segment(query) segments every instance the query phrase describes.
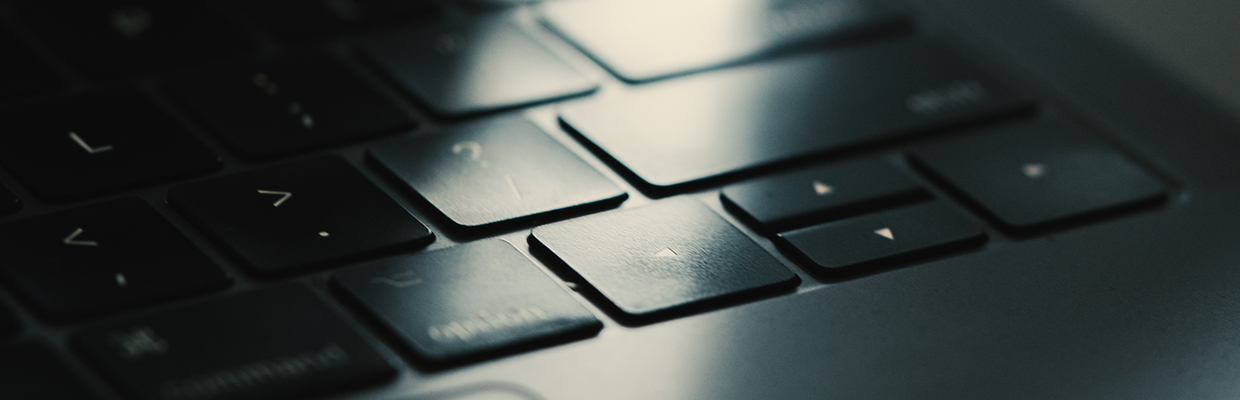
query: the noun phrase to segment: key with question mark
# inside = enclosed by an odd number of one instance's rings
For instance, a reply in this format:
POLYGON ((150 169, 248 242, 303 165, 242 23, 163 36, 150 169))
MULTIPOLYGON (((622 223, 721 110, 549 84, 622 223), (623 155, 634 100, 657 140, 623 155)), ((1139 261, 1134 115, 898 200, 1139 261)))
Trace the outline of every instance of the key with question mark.
POLYGON ((484 168, 488 166, 487 160, 481 160, 482 150, 482 145, 476 142, 470 141, 460 142, 453 145, 452 150, 453 153, 459 155, 466 151, 470 152, 468 157, 473 161, 477 162, 484 168))

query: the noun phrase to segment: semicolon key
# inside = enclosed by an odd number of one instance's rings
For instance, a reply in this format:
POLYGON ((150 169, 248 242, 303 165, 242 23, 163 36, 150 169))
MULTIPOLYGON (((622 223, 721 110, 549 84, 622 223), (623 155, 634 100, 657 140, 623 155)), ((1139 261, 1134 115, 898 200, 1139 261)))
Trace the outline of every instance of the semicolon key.
POLYGON ((368 179, 341 158, 333 156, 320 156, 260 169, 176 186, 167 191, 169 204, 186 215, 257 272, 264 274, 288 273, 295 270, 383 252, 426 245, 435 238, 430 230, 368 179))

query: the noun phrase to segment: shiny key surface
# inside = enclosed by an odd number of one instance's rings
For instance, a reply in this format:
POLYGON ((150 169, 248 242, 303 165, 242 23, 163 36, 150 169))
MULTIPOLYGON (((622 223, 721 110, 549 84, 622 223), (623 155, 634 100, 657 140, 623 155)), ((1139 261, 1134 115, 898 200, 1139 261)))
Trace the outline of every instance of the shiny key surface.
POLYGON ((571 270, 621 312, 628 315, 653 317, 702 303, 720 302, 746 294, 794 287, 799 278, 736 228, 696 200, 684 198, 638 208, 618 210, 535 228, 529 238, 531 249, 571 270))
POLYGON ((53 45, 57 51, 78 69, 94 77, 114 77, 134 74, 248 50, 252 45, 247 35, 207 5, 191 0, 166 1, 152 0, 111 0, 89 1, 59 0, 25 1, 18 9, 19 18, 53 45))
POLYGON ((928 202, 904 208, 842 220, 779 234, 780 238, 791 246, 792 252, 812 264, 811 269, 829 273, 878 264, 884 262, 895 262, 911 259, 956 246, 980 243, 985 233, 975 224, 955 210, 938 202, 928 202))
POLYGON ((811 225, 817 222, 860 214, 929 197, 929 193, 904 172, 900 171, 887 160, 879 158, 871 158, 836 164, 829 164, 748 181, 725 187, 720 194, 725 206, 762 231, 773 232, 811 225))
POLYGON ((79 377, 67 368, 56 354, 44 344, 36 342, 24 342, 0 348, 0 394, 6 400, 34 400, 57 399, 91 400, 97 398, 81 381, 79 377))
POLYGON ((525 256, 506 242, 493 240, 456 246, 450 249, 379 261, 336 274, 333 281, 400 338, 420 359, 433 363, 456 363, 481 356, 569 340, 595 334, 603 326, 594 316, 525 256))
POLYGON ((394 375, 394 370, 351 326, 309 289, 298 285, 286 284, 277 287, 253 291, 154 314, 130 318, 88 328, 73 335, 70 343, 95 368, 128 396, 144 400, 191 399, 234 399, 307 398, 381 381, 394 375))
POLYGON ((1102 140, 1066 122, 1055 120, 1043 120, 988 129, 969 136, 918 146, 912 152, 914 159, 979 205, 1006 227, 1019 230, 1036 229, 1110 210, 1155 202, 1165 198, 1167 190, 1157 179, 1102 140))
POLYGON ((220 158, 150 100, 135 89, 91 93, 71 98, 8 109, 0 111, 0 124, 7 132, 0 136, 0 163, 39 198, 50 201, 66 201, 215 169, 220 166, 220 158))
POLYGON ((885 33, 896 30, 907 22, 902 10, 880 1, 843 0, 606 0, 546 2, 541 9, 548 24, 623 79, 633 82, 646 81, 762 56, 781 50, 885 33))
POLYGON ((0 268, 0 272, 38 312, 48 318, 59 320, 85 316, 220 288, 230 283, 229 277, 175 228, 143 201, 135 198, 123 198, 0 225, 0 268))
POLYGON ((413 121, 338 61, 326 54, 308 54, 206 72, 179 79, 168 85, 169 91, 209 125, 230 145, 249 158, 264 158, 295 153, 410 127, 413 121))
POLYGON ((435 238, 428 228, 344 160, 334 156, 321 156, 281 164, 261 169, 175 186, 168 191, 168 202, 221 242, 257 272, 264 274, 286 273, 302 268, 330 263, 380 252, 425 245, 435 238))
POLYGON ((522 119, 508 118, 468 125, 437 134, 395 139, 370 147, 370 156, 460 229, 476 230, 484 227, 509 226, 535 220, 545 220, 576 212, 580 209, 614 206, 626 197, 624 191, 531 123, 522 119))
POLYGON ((562 106, 561 119, 583 139, 651 189, 659 190, 685 183, 748 170, 777 162, 822 154, 908 135, 917 131, 1016 110, 1029 105, 1027 99, 938 42, 927 39, 897 41, 786 58, 634 87, 631 91, 615 96, 602 96, 562 106))
POLYGON ((437 114, 448 116, 462 116, 535 103, 592 92, 597 88, 597 83, 581 74, 512 23, 501 19, 485 19, 408 31, 401 31, 378 36, 361 43, 361 51, 375 66, 437 114))

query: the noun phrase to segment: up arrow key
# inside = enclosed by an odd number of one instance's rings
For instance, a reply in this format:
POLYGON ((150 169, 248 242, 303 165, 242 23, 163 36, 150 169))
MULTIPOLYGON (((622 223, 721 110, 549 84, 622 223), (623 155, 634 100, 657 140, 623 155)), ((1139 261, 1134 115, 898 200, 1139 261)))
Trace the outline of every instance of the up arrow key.
POLYGON ((886 227, 881 229, 875 230, 874 233, 885 238, 890 240, 894 240, 894 236, 892 230, 886 227))

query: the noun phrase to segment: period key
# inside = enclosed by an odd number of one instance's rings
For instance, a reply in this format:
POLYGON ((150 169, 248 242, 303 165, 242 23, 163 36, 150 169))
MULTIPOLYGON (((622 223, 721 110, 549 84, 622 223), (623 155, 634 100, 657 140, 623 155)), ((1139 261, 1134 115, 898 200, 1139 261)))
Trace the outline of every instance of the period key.
POLYGON ((294 270, 392 250, 425 245, 435 238, 428 228, 344 160, 334 156, 321 156, 173 187, 167 194, 169 204, 181 211, 259 273, 266 274, 287 273, 294 270))

